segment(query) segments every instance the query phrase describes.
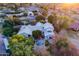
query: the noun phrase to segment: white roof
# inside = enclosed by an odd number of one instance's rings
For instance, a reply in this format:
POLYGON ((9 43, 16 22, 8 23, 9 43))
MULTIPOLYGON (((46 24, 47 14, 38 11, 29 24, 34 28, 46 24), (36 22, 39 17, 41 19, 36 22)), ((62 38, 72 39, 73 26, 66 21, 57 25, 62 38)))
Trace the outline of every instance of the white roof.
POLYGON ((28 25, 28 27, 32 30, 30 31, 38 30, 38 27, 34 25, 28 25))
POLYGON ((44 35, 47 36, 53 36, 54 34, 54 32, 44 32, 44 35))
POLYGON ((40 22, 37 22, 36 26, 38 29, 39 30, 43 31, 44 24, 40 22))
POLYGON ((34 13, 29 11, 28 13, 28 17, 29 16, 34 16, 34 13), (31 14, 32 15, 30 15, 30 14, 31 14))
POLYGON ((27 33, 25 34, 32 35, 32 31, 31 30, 28 26, 24 25, 20 28, 20 30, 18 34, 27 33))
POLYGON ((54 29, 53 25, 47 22, 47 23, 44 24, 44 29, 50 29, 54 30, 54 29))
POLYGON ((42 26, 43 28, 44 24, 40 22, 39 22, 37 22, 36 26, 42 26))
POLYGON ((20 29, 19 33, 17 34, 22 34, 23 33, 28 35, 32 35, 32 31, 37 30, 45 31, 44 32, 45 37, 46 36, 50 35, 48 36, 53 35, 54 35, 54 31, 53 33, 54 27, 49 23, 47 23, 43 24, 39 22, 35 25, 29 25, 31 24, 27 25, 23 25, 20 29))
POLYGON ((54 35, 54 31, 53 33, 54 30, 54 27, 51 25, 53 24, 51 24, 47 22, 47 23, 44 24, 44 34, 45 36, 49 36, 54 35))

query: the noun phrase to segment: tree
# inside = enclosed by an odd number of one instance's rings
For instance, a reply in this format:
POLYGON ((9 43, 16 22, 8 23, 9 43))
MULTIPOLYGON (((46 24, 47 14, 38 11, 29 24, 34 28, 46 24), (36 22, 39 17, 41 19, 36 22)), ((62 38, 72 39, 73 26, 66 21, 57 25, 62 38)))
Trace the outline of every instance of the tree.
POLYGON ((45 20, 45 17, 41 15, 38 15, 36 18, 37 23, 38 22, 42 20, 45 20))
POLYGON ((57 34, 55 41, 54 39, 54 43, 51 45, 50 50, 51 51, 51 55, 60 56, 73 56, 71 55, 75 56, 73 55, 78 55, 76 47, 68 41, 68 39, 64 36, 65 37, 58 35, 57 34))
POLYGON ((67 16, 61 16, 53 15, 55 16, 50 15, 48 18, 48 22, 52 23, 54 26, 56 32, 60 32, 62 28, 63 29, 67 29, 69 25, 73 23, 75 21, 73 19, 67 16))
POLYGON ((48 16, 48 22, 52 24, 53 24, 54 20, 55 17, 53 15, 49 15, 51 16, 48 16))
POLYGON ((43 37, 43 33, 39 30, 36 30, 32 32, 32 37, 33 35, 34 39, 38 39, 43 37))
POLYGON ((11 55, 16 56, 31 56, 35 55, 33 52, 32 47, 33 49, 34 42, 32 38, 31 37, 29 38, 25 38, 24 36, 20 35, 13 35, 9 40, 9 47, 11 51, 11 55))

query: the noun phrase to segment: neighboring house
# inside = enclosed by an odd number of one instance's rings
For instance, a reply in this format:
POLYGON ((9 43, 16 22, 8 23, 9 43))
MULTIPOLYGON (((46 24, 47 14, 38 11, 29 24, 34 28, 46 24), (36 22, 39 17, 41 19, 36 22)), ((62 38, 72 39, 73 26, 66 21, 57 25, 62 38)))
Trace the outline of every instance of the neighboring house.
POLYGON ((2 27, 5 19, 1 18, 0 19, 0 32, 2 32, 2 27))
POLYGON ((29 11, 27 15, 30 16, 34 16, 34 13, 29 11))
POLYGON ((27 16, 27 19, 31 20, 35 20, 35 16, 27 16))
POLYGON ((30 6, 26 8, 28 11, 39 11, 39 8, 35 6, 30 6))
POLYGON ((4 20, 6 19, 0 18, 0 24, 4 23, 4 20))
POLYGON ((0 11, 0 16, 1 18, 6 16, 6 14, 1 12, 0 11))
POLYGON ((17 11, 23 11, 27 10, 23 7, 21 7, 17 9, 19 10, 17 11))
POLYGON ((34 15, 36 15, 40 14, 40 8, 36 6, 30 6, 26 8, 27 10, 34 13, 34 15))
POLYGON ((31 22, 33 20, 35 20, 36 16, 32 15, 34 14, 30 14, 25 18, 31 22))
POLYGON ((26 17, 22 16, 24 17, 20 17, 20 19, 27 20, 32 21, 30 20, 35 20, 35 18, 39 13, 40 15, 40 8, 36 6, 29 6, 27 7, 20 7, 18 10, 22 11, 25 15, 26 14, 28 15, 26 17))
POLYGON ((0 29, 1 29, 5 20, 4 18, 0 18, 0 29))
POLYGON ((6 8, 2 10, 3 13, 7 13, 16 12, 14 10, 8 9, 6 8))

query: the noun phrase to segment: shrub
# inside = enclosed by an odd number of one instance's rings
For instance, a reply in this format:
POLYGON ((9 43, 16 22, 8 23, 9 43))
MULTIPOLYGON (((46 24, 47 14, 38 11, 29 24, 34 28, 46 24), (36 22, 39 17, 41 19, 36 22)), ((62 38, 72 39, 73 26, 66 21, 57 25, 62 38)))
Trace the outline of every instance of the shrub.
POLYGON ((13 30, 12 28, 6 27, 7 28, 3 28, 3 35, 7 36, 9 36, 7 37, 12 36, 13 30))
POLYGON ((42 21, 40 20, 45 20, 45 17, 41 15, 38 15, 36 18, 37 22, 42 21))
POLYGON ((50 52, 51 50, 51 55, 62 56, 67 56, 78 55, 77 50, 74 45, 70 43, 66 37, 63 37, 59 35, 60 36, 57 36, 53 44, 52 46, 51 44, 50 50, 51 48, 50 52), (72 47, 72 45, 73 45, 73 46, 72 47))
POLYGON ((47 15, 47 11, 45 9, 43 12, 42 10, 42 14, 45 18, 47 15))
POLYGON ((48 16, 48 21, 49 23, 54 24, 56 20, 56 15, 53 14, 53 15, 48 16))
POLYGON ((33 49, 34 42, 32 38, 25 38, 24 36, 20 35, 13 35, 9 40, 9 47, 11 51, 11 55, 16 56, 30 56, 35 55, 33 52, 32 47, 33 49))
POLYGON ((57 16, 57 19, 55 20, 53 20, 53 22, 56 32, 60 32, 62 28, 63 29, 67 29, 68 28, 70 24, 74 22, 74 20, 67 16, 57 16))
POLYGON ((36 30, 32 32, 32 35, 35 39, 39 39, 41 37, 42 38, 43 37, 43 33, 39 30, 36 30))

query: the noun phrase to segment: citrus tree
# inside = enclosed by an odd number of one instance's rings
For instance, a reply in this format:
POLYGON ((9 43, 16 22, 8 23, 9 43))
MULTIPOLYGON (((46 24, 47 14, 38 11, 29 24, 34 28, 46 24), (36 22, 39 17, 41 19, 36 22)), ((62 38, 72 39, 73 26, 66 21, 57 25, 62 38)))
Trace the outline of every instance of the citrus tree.
POLYGON ((20 35, 13 35, 9 40, 9 47, 11 51, 11 55, 16 56, 30 56, 34 55, 32 48, 33 48, 34 42, 32 38, 25 38, 24 36, 20 35))

